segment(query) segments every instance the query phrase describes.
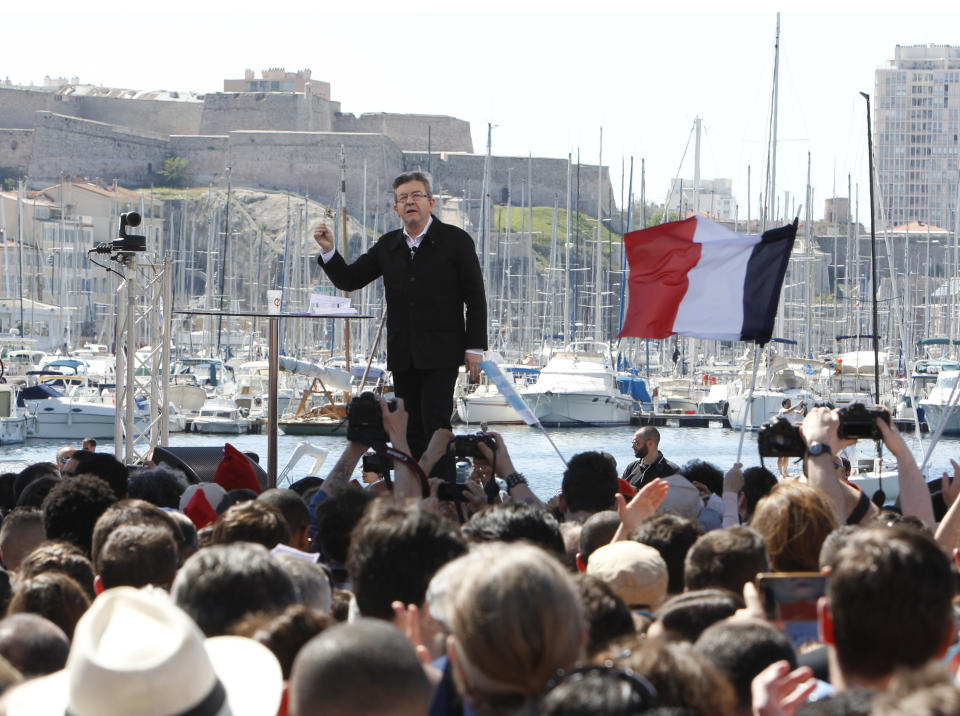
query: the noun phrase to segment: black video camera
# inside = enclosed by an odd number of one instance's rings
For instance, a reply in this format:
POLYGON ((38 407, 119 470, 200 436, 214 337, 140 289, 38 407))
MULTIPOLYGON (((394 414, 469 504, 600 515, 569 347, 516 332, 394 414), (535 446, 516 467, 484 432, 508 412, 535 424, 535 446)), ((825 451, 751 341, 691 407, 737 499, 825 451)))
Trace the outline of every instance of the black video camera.
POLYGON ((146 236, 129 234, 125 231, 129 227, 138 227, 141 223, 141 215, 136 212, 128 212, 120 215, 119 219, 118 238, 110 242, 100 243, 95 246, 94 251, 99 254, 105 254, 117 252, 124 253, 142 252, 146 251, 146 236))
MULTIPOLYGON (((348 407, 347 417, 348 425, 347 434, 348 440, 362 443, 366 445, 385 444, 389 439, 383 425, 382 415, 379 400, 372 392, 365 392, 352 399, 348 407)), ((388 407, 391 412, 395 410, 397 405, 396 400, 388 401, 388 407)))
POLYGON ((758 433, 758 445, 760 457, 804 457, 806 453, 806 444, 797 426, 793 425, 784 418, 778 418, 769 424, 762 426, 758 433))
POLYGON ((457 458, 465 457, 469 458, 478 457, 484 457, 482 453, 478 450, 478 446, 481 442, 485 444, 495 451, 498 448, 494 436, 480 432, 472 435, 456 435, 454 438, 454 451, 457 458))
POLYGON ((364 473, 373 472, 383 475, 388 474, 393 468, 393 459, 376 453, 369 453, 362 456, 362 470, 364 473))
POLYGON ((863 439, 882 440, 882 436, 876 424, 876 418, 882 418, 889 426, 890 422, 890 414, 888 410, 881 408, 868 408, 861 403, 852 403, 839 410, 838 436, 843 439, 863 439))

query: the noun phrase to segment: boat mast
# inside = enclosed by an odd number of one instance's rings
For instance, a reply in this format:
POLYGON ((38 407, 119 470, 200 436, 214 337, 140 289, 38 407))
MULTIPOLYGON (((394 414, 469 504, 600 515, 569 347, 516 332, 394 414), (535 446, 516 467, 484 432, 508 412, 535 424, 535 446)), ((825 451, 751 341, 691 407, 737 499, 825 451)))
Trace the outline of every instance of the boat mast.
POLYGON ((875 403, 880 404, 879 385, 880 381, 879 374, 879 364, 878 357, 879 347, 877 301, 877 267, 874 201, 874 175, 870 104, 870 94, 860 92, 866 101, 867 117, 868 159, 870 187, 869 196, 870 196, 871 244, 872 313, 872 321, 875 385, 875 403))
POLYGON ((778 11, 776 19, 775 55, 771 101, 771 130, 767 169, 768 173, 768 180, 766 190, 766 199, 767 203, 762 231, 766 231, 766 225, 774 223, 776 211, 775 205, 776 189, 777 132, 778 114, 778 84, 780 41, 780 13, 778 11))
POLYGON ((601 125, 600 130, 600 146, 598 154, 597 212, 596 218, 597 222, 596 241, 594 256, 594 277, 593 281, 594 287, 594 334, 596 340, 604 340, 602 313, 602 251, 601 247, 602 227, 602 194, 601 190, 602 182, 602 148, 603 130, 601 125))
POLYGON ((571 286, 571 228, 572 220, 571 203, 572 181, 572 153, 568 153, 566 199, 565 253, 564 272, 563 311, 563 344, 572 341, 570 312, 571 286))

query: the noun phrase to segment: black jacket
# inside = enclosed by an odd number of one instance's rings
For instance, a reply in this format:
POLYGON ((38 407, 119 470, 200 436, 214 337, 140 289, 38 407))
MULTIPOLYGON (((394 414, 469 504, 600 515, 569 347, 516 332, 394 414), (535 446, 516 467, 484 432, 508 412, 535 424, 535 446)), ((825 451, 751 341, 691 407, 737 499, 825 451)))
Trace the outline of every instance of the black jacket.
POLYGON ((356 291, 382 275, 387 303, 387 332, 388 368, 392 370, 448 368, 462 364, 465 350, 469 348, 487 349, 485 293, 482 274, 473 240, 462 229, 440 222, 435 217, 412 260, 401 228, 384 234, 372 248, 348 266, 338 252, 325 264, 317 259, 334 286, 345 291, 356 291))
POLYGON ((649 465, 644 465, 643 461, 639 459, 629 464, 625 470, 622 478, 636 488, 640 488, 656 478, 666 477, 680 472, 680 468, 675 464, 667 460, 659 451, 657 460, 649 465))

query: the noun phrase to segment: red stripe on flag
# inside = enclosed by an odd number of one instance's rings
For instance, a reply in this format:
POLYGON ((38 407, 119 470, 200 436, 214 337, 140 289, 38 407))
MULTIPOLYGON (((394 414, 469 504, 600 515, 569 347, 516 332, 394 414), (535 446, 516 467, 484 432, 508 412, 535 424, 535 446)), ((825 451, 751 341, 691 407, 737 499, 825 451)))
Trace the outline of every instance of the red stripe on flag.
POLYGON ((626 234, 624 238, 630 270, 628 279, 629 293, 628 310, 618 337, 664 338, 674 334, 673 328, 679 305, 688 288, 687 273, 700 261, 701 245, 693 241, 698 218, 692 217, 684 221, 667 223, 626 234))

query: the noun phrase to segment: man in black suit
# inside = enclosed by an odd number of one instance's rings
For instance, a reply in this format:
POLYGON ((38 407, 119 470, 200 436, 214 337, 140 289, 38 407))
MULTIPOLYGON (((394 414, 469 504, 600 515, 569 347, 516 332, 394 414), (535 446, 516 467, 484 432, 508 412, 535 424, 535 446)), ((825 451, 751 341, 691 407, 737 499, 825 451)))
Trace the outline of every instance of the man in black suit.
POLYGON ((467 232, 439 221, 431 213, 435 203, 426 174, 411 171, 394 179, 395 209, 404 227, 384 234, 370 250, 348 265, 335 249, 332 232, 323 223, 315 228, 314 237, 322 250, 318 261, 333 284, 341 290, 354 291, 382 276, 387 300, 387 332, 388 368, 392 371, 396 396, 401 397, 409 414, 408 441, 415 458, 422 453, 431 434, 438 428, 449 428, 453 407, 453 392, 460 365, 465 364, 472 379, 477 380, 483 351, 487 348, 485 295, 482 275, 474 244, 467 232))

